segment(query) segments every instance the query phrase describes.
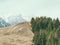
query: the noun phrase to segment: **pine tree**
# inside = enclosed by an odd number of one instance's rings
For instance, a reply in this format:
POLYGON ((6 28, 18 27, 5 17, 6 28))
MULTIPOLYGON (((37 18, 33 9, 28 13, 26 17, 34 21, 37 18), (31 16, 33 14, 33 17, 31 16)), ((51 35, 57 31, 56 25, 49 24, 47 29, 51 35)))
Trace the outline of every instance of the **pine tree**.
POLYGON ((57 19, 53 19, 53 20, 49 17, 50 18, 42 17, 38 18, 40 17, 35 18, 37 19, 32 18, 31 21, 32 33, 33 31, 34 35, 33 39, 34 45, 59 45, 60 37, 59 33, 60 35, 60 23, 58 17, 57 19))

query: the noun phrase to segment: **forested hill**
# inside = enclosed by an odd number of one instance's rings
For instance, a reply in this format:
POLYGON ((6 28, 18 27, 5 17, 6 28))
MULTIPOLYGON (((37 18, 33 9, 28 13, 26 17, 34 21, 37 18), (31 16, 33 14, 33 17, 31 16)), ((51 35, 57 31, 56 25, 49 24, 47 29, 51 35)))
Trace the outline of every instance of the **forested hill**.
POLYGON ((60 22, 58 18, 57 19, 53 19, 49 17, 37 17, 36 19, 32 18, 31 21, 32 32, 34 33, 34 38, 33 39, 34 45, 60 45, 60 22))

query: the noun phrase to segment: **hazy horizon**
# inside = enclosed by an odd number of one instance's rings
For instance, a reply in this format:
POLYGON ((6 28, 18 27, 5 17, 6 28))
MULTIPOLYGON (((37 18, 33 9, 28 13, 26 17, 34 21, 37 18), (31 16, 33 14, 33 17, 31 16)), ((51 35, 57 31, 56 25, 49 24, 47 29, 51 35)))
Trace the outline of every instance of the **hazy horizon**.
POLYGON ((25 19, 30 20, 31 17, 41 16, 45 16, 53 18, 57 18, 57 16, 60 20, 60 15, 59 17, 60 13, 60 0, 0 0, 0 17, 6 18, 13 15, 17 15, 21 14, 25 19))

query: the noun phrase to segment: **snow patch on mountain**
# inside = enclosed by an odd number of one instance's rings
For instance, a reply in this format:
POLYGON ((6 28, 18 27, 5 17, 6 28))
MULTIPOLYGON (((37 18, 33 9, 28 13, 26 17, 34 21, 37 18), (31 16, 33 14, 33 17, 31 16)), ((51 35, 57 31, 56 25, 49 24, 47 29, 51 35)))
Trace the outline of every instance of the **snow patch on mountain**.
POLYGON ((12 25, 22 23, 27 21, 20 15, 15 15, 13 16, 8 17, 8 22, 12 25))
POLYGON ((0 28, 6 27, 10 26, 10 24, 4 20, 4 19, 0 17, 0 28))

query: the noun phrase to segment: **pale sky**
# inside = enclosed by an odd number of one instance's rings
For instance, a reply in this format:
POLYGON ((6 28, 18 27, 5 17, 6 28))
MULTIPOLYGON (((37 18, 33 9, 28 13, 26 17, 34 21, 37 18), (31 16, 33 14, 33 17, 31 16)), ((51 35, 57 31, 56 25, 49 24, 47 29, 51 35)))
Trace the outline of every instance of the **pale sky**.
POLYGON ((32 17, 41 16, 45 16, 54 18, 58 18, 56 17, 60 18, 60 0, 0 0, 0 16, 4 17, 5 18, 9 17, 9 16, 21 14, 23 17, 28 20, 32 17), (25 18, 25 17, 26 17, 27 18, 25 18))

